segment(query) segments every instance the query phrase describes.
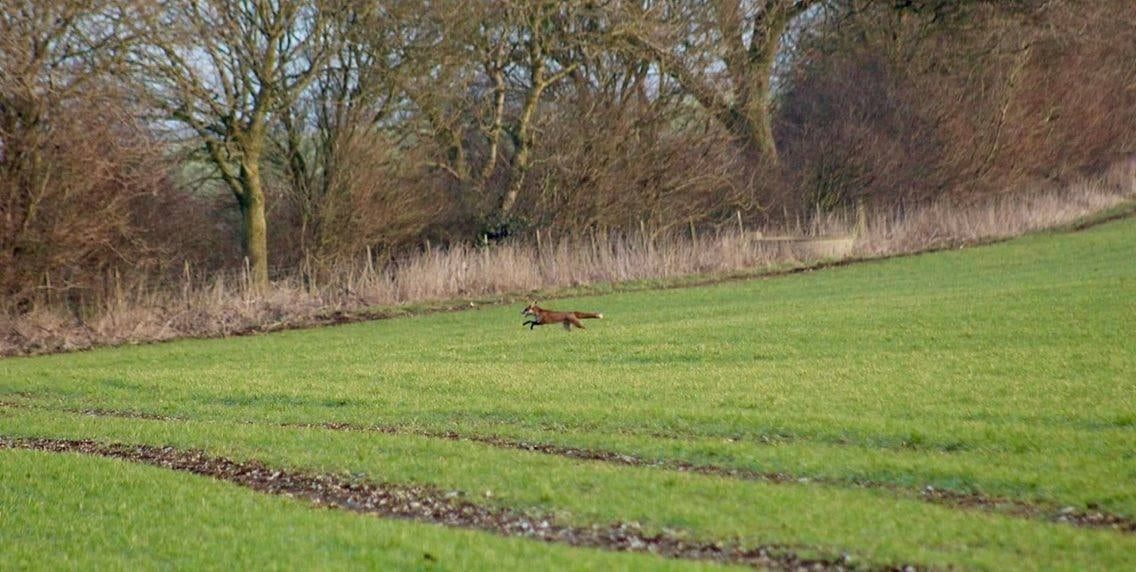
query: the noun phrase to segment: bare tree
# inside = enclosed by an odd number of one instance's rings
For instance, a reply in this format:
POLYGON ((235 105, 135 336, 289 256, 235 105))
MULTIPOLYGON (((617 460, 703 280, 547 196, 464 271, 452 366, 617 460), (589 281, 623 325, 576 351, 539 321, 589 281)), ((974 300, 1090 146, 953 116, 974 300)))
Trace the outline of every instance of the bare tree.
MULTIPOLYGON (((526 175, 531 168, 535 132, 534 127, 535 115, 546 90, 575 71, 581 62, 570 60, 571 51, 580 41, 580 35, 571 33, 571 25, 577 15, 571 8, 556 2, 533 2, 517 6, 510 19, 517 28, 512 33, 523 43, 523 52, 516 66, 522 70, 524 97, 521 109, 510 132, 514 142, 515 152, 512 160, 513 172, 508 187, 502 196, 496 215, 502 219, 509 216, 524 185, 526 175)), ((500 100, 495 104, 500 108, 500 100)))
POLYGON ((669 76, 725 127, 749 156, 776 163, 778 157, 772 131, 771 100, 771 85, 776 58, 786 31, 794 20, 818 4, 822 0, 719 0, 700 2, 661 0, 647 3, 629 2, 621 4, 612 29, 613 34, 654 59, 662 72, 669 76))
POLYGON ((266 204, 261 168, 270 122, 279 110, 289 105, 308 86, 329 55, 334 36, 327 34, 327 25, 337 6, 320 0, 170 0, 143 12, 147 40, 135 54, 135 61, 153 89, 156 104, 174 120, 189 128, 200 139, 208 158, 235 199, 243 217, 243 246, 251 264, 253 285, 262 290, 268 283, 266 204))
POLYGON ((435 166, 450 177, 460 193, 458 199, 480 219, 488 234, 508 234, 509 220, 532 167, 541 109, 555 86, 578 70, 580 51, 590 40, 581 23, 593 10, 581 3, 536 1, 507 3, 469 3, 454 5, 432 5, 427 18, 418 19, 409 52, 412 62, 399 74, 401 87, 427 125, 429 133, 443 154, 435 166))
POLYGON ((438 197, 440 189, 426 174, 421 145, 405 144, 406 101, 400 91, 398 77, 407 63, 408 35, 417 25, 419 14, 412 5, 396 6, 362 3, 346 6, 334 23, 333 31, 338 37, 334 52, 305 93, 279 115, 279 127, 271 135, 273 147, 269 158, 287 177, 290 188, 285 196, 298 222, 298 253, 317 270, 367 251, 380 252, 417 239, 423 228, 447 207, 444 197, 438 197))

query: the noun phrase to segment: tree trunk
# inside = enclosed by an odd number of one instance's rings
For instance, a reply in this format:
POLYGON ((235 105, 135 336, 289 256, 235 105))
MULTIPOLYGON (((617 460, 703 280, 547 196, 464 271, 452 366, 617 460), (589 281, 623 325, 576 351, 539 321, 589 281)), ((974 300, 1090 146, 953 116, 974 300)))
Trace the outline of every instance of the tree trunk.
POLYGON ((524 185, 525 178, 530 166, 530 150, 528 142, 524 142, 519 147, 513 159, 514 163, 514 172, 513 177, 510 181, 506 191, 503 195, 498 210, 498 214, 503 221, 511 212, 515 205, 520 192, 524 185))
POLYGON ((501 42, 495 52, 495 57, 491 65, 487 66, 486 73, 493 77, 494 89, 493 121, 488 133, 489 145, 486 158, 477 183, 477 190, 479 194, 484 194, 489 180, 492 176, 496 167, 499 153, 500 141, 503 128, 506 98, 505 57, 505 43, 501 42))
POLYGON ((251 267, 251 283, 254 290, 262 294, 268 289, 268 274, 267 229, 265 214, 265 199, 260 175, 258 154, 251 154, 241 160, 243 196, 240 201, 242 214, 243 246, 251 267))
POLYGON ((533 67, 532 71, 533 83, 526 97, 516 128, 516 152, 513 158, 513 176, 506 191, 503 196, 498 211, 499 216, 504 219, 510 214, 523 187, 527 173, 531 167, 532 127, 534 116, 542 94, 548 84, 544 76, 544 66, 541 53, 537 51, 537 56, 533 58, 533 67))
POLYGON ((767 81, 762 81, 763 78, 755 78, 755 85, 750 87, 749 100, 742 103, 741 108, 734 111, 740 119, 728 126, 731 133, 751 160, 761 161, 770 166, 777 166, 779 157, 773 133, 772 121, 771 98, 767 81))
POLYGON ((744 52, 728 60, 729 69, 738 87, 738 96, 735 104, 737 112, 745 117, 745 132, 734 132, 735 137, 739 137, 743 148, 751 157, 771 166, 778 165, 778 154, 772 128, 772 101, 771 84, 775 59, 780 46, 780 38, 794 16, 783 8, 770 8, 752 22, 752 30, 749 45, 744 47, 744 52))
POLYGON ((760 113, 757 119, 759 127, 757 145, 765 160, 774 166, 779 165, 779 155, 774 137, 772 121, 772 113, 770 107, 770 103, 766 95, 765 100, 760 113))
POLYGON ((772 115, 767 102, 761 106, 731 107, 718 115, 719 119, 748 161, 755 163, 762 163, 769 166, 777 166, 779 159, 772 128, 772 115))

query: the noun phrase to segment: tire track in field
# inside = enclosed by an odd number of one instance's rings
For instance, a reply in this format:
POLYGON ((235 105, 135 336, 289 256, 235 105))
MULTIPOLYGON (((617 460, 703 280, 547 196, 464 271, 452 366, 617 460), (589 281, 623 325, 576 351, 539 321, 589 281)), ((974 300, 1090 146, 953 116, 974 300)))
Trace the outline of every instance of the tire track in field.
MULTIPOLYGON (((645 553, 673 559, 705 561, 791 571, 840 571, 866 568, 847 555, 831 558, 804 558, 790 547, 773 545, 745 548, 733 542, 685 540, 669 532, 647 534, 635 523, 618 522, 585 527, 563 524, 549 514, 536 514, 471 502, 459 491, 447 491, 423 485, 380 483, 351 479, 342 476, 275 469, 257 461, 240 461, 209 455, 199 450, 183 450, 171 447, 43 438, 9 438, 0 436, 0 449, 27 450, 60 453, 76 453, 117 459, 215 478, 263 493, 306 499, 317 507, 328 507, 391 518, 398 518, 488 532, 507 537, 519 537, 572 546, 612 551, 645 553)), ((868 565, 867 569, 912 572, 927 568, 910 564, 895 565, 868 565)))
POLYGON ((369 431, 390 434, 411 434, 430 438, 474 442, 495 447, 626 466, 652 468, 736 479, 784 484, 817 484, 837 486, 853 485, 860 488, 886 490, 949 508, 976 510, 1031 520, 1046 521, 1085 528, 1109 529, 1124 533, 1136 533, 1136 520, 1095 509, 1086 511, 1068 507, 1052 507, 1017 499, 939 489, 929 485, 919 489, 878 481, 806 477, 780 472, 766 472, 713 465, 700 465, 678 460, 648 460, 641 457, 616 452, 514 440, 496 436, 464 435, 454 432, 408 431, 393 427, 370 427, 339 423, 320 423, 316 424, 286 423, 277 425, 282 427, 322 429, 340 431, 369 431))
MULTIPOLYGON (((954 509, 973 510, 1030 520, 1057 523, 1082 528, 1115 530, 1122 533, 1136 534, 1136 520, 1107 512, 1095 507, 1083 510, 1068 506, 1060 507, 1017 499, 941 489, 928 485, 920 489, 874 480, 806 477, 782 472, 766 472, 715 465, 696 464, 679 460, 651 460, 614 451, 581 448, 544 443, 535 443, 490 435, 462 434, 452 431, 413 430, 395 426, 364 425, 336 422, 308 423, 279 423, 244 421, 243 424, 289 428, 381 433, 392 435, 410 435, 434 439, 472 442, 503 449, 517 450, 580 460, 698 474, 742 480, 768 482, 778 484, 817 484, 841 487, 852 486, 867 489, 887 490, 902 496, 954 509)), ((0 402, 0 407, 54 410, 83 415, 176 422, 193 421, 187 418, 138 412, 96 408, 80 409, 63 409, 27 404, 0 402)))

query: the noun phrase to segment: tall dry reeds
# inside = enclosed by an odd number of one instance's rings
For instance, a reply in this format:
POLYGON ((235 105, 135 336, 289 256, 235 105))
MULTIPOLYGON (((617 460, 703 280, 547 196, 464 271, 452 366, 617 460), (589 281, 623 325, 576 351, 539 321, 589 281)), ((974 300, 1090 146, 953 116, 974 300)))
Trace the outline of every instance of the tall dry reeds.
POLYGON ((828 257, 804 240, 767 240, 772 236, 795 238, 836 235, 853 236, 853 245, 844 258, 872 258, 1002 238, 1066 223, 1136 199, 1136 162, 1129 162, 1096 179, 1081 181, 1064 190, 995 198, 962 206, 945 201, 905 210, 819 215, 789 227, 754 229, 735 224, 708 232, 691 229, 685 233, 655 236, 647 229, 637 233, 557 239, 545 234, 532 243, 509 243, 480 247, 464 245, 427 248, 417 255, 376 266, 372 260, 343 265, 321 276, 299 275, 275 281, 267 294, 256 296, 245 273, 200 276, 187 266, 179 284, 127 283, 110 274, 99 300, 81 308, 67 307, 45 290, 30 313, 0 320, 0 355, 76 350, 99 345, 146 342, 185 337, 206 337, 318 324, 396 313, 395 306, 457 306, 511 299, 533 292, 650 280, 675 282, 695 274, 709 279, 735 273, 758 274, 764 270, 806 265, 828 257))

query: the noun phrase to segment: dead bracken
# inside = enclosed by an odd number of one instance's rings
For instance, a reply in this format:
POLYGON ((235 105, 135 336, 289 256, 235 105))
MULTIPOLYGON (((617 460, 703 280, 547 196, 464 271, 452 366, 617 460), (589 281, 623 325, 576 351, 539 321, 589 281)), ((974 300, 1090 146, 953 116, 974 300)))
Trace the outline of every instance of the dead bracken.
POLYGON ((670 533, 647 533, 636 523, 621 522, 583 527, 563 524, 551 515, 537 514, 470 502, 461 491, 446 491, 423 485, 374 483, 332 474, 314 474, 271 468, 258 461, 238 461, 209 455, 201 451, 142 445, 108 444, 87 440, 0 437, 0 448, 83 454, 113 458, 211 477, 266 493, 306 499, 316 505, 387 517, 402 518, 574 546, 617 551, 648 553, 667 558, 710 561, 781 570, 917 570, 923 568, 910 564, 877 566, 856 562, 848 555, 832 558, 803 557, 794 549, 779 546, 743 547, 734 542, 687 540, 670 533))

